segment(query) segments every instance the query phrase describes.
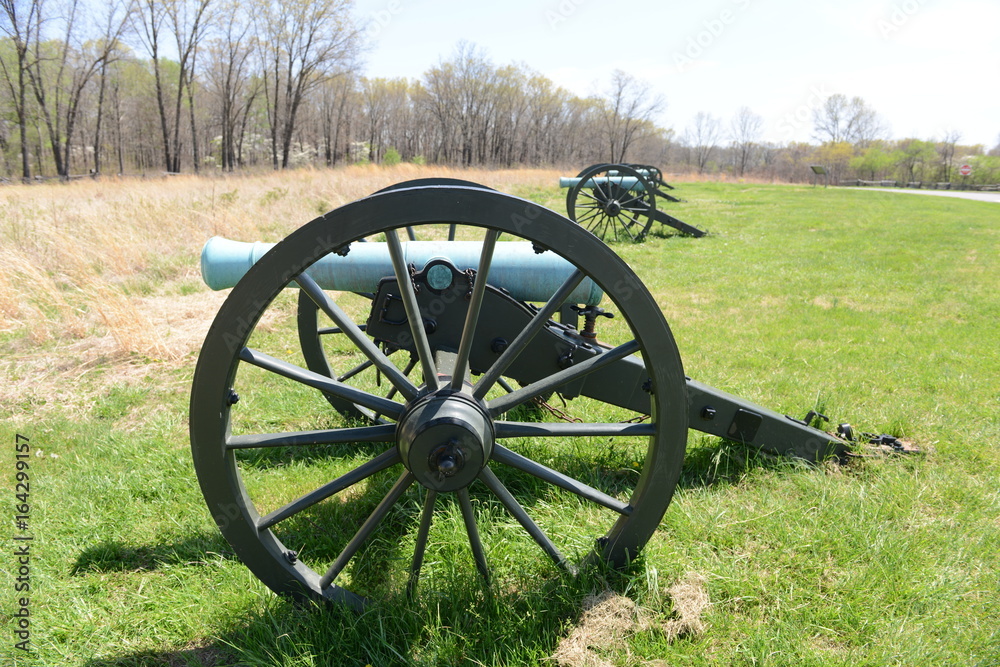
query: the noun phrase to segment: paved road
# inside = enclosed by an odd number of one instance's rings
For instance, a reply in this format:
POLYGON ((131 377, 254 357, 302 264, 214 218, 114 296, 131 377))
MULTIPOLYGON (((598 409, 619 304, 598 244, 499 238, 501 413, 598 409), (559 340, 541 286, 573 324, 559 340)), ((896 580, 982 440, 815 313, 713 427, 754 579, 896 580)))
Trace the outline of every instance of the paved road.
POLYGON ((870 190, 875 191, 905 193, 923 195, 950 197, 960 198, 972 200, 1000 203, 1000 192, 980 192, 958 191, 937 191, 897 188, 884 188, 852 187, 853 190, 870 190))

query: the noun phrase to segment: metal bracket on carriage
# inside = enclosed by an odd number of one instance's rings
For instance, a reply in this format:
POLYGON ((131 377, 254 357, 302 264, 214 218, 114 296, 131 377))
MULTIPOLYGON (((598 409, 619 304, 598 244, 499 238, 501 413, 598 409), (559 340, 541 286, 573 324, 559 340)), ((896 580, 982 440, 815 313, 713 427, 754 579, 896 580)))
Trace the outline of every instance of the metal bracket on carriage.
POLYGON ((584 327, 580 332, 580 336, 586 340, 593 341, 597 341, 596 327, 597 317, 614 318, 614 314, 606 311, 596 306, 586 306, 584 307, 573 305, 571 309, 584 317, 584 327))

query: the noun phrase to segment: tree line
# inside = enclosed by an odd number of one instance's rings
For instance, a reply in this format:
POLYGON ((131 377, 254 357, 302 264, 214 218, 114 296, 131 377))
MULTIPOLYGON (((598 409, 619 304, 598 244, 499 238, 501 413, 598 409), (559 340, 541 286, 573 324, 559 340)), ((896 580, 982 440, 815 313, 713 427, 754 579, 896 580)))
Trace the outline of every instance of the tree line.
POLYGON ((960 132, 950 130, 941 139, 927 140, 916 138, 891 139, 885 122, 862 98, 833 94, 812 111, 813 143, 793 141, 781 144, 760 140, 763 133, 763 119, 746 107, 739 109, 727 125, 724 120, 705 112, 698 113, 679 140, 670 144, 667 162, 672 170, 789 181, 808 181, 812 176, 811 165, 823 165, 834 183, 847 180, 935 183, 1000 184, 1000 136, 995 147, 987 151, 982 144, 962 144, 960 132), (961 177, 957 171, 965 162, 974 168, 971 177, 961 177))
POLYGON ((524 65, 496 65, 472 43, 459 43, 452 55, 426 70, 420 79, 363 77, 361 59, 365 36, 348 0, 110 0, 99 6, 75 0, 0 0, 0 170, 6 178, 67 177, 80 174, 225 171, 366 162, 388 164, 405 161, 474 166, 569 165, 625 161, 656 164, 670 171, 693 171, 785 180, 807 179, 809 163, 825 163, 837 177, 952 180, 957 160, 978 159, 977 177, 987 175, 993 159, 979 146, 962 146, 956 133, 934 142, 911 139, 890 142, 883 121, 863 100, 834 94, 812 113, 816 144, 763 142, 763 118, 744 107, 728 122, 702 111, 682 133, 660 127, 653 121, 665 104, 646 84, 618 70, 598 95, 577 97, 524 65))

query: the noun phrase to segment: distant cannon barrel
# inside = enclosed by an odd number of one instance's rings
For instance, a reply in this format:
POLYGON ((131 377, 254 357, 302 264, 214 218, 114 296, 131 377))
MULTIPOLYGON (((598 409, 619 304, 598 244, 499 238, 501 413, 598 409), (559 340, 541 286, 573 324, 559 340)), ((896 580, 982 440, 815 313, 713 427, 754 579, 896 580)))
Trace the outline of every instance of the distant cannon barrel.
MULTIPOLYGON (((596 176, 586 180, 581 187, 584 188, 594 188, 599 186, 603 187, 609 184, 627 189, 631 191, 642 191, 646 189, 641 179, 633 176, 610 177, 608 176, 596 176)), ((576 177, 560 177, 559 182, 560 188, 572 188, 580 184, 583 179, 576 177)))
MULTIPOLYGON (((530 242, 499 242, 490 267, 489 283, 508 292, 516 299, 528 302, 546 302, 574 271, 574 265, 552 252, 537 253, 530 242)), ((375 292, 381 278, 395 276, 387 245, 380 242, 352 243, 346 256, 332 254, 322 257, 306 271, 323 289, 357 292, 375 292)), ((201 271, 204 282, 214 291, 234 287, 246 273, 274 244, 258 242, 248 243, 213 236, 204 246, 201 256, 201 271)), ((420 270, 432 259, 448 259, 458 270, 477 269, 482 247, 480 242, 450 241, 411 241, 403 244, 405 262, 420 270)), ((599 304, 604 292, 588 277, 567 297, 567 302, 592 306, 599 304)))

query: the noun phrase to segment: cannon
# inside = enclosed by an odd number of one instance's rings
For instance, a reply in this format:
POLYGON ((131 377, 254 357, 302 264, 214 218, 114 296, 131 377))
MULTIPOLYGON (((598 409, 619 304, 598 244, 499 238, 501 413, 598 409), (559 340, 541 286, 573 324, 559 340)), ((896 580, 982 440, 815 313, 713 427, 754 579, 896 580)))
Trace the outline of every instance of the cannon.
MULTIPOLYGON (((633 168, 643 175, 659 190, 667 189, 672 190, 676 188, 663 179, 662 171, 657 167, 651 165, 632 163, 628 163, 626 166, 633 168)), ((659 194, 670 201, 680 202, 681 200, 664 192, 659 194)))
POLYGON ((704 236, 705 232, 656 208, 656 197, 676 202, 680 199, 663 191, 662 187, 672 188, 663 181, 661 172, 653 166, 621 164, 597 164, 586 168, 573 178, 560 178, 560 188, 568 188, 566 204, 568 217, 584 226, 602 239, 642 241, 655 221, 694 237, 704 236))
POLYGON ((361 606, 374 597, 415 594, 424 578, 441 584, 473 567, 484 581, 537 576, 600 560, 619 567, 632 560, 655 532, 671 500, 682 467, 689 428, 813 462, 845 451, 845 440, 686 377, 674 338, 656 302, 629 266, 588 230, 537 204, 466 182, 426 181, 394 187, 328 212, 271 246, 211 239, 202 250, 202 277, 216 289, 234 285, 211 326, 196 365, 190 403, 190 437, 197 478, 212 516, 239 558, 270 588, 280 594, 361 606), (538 419, 537 400, 568 400, 574 413, 567 422, 538 419))

